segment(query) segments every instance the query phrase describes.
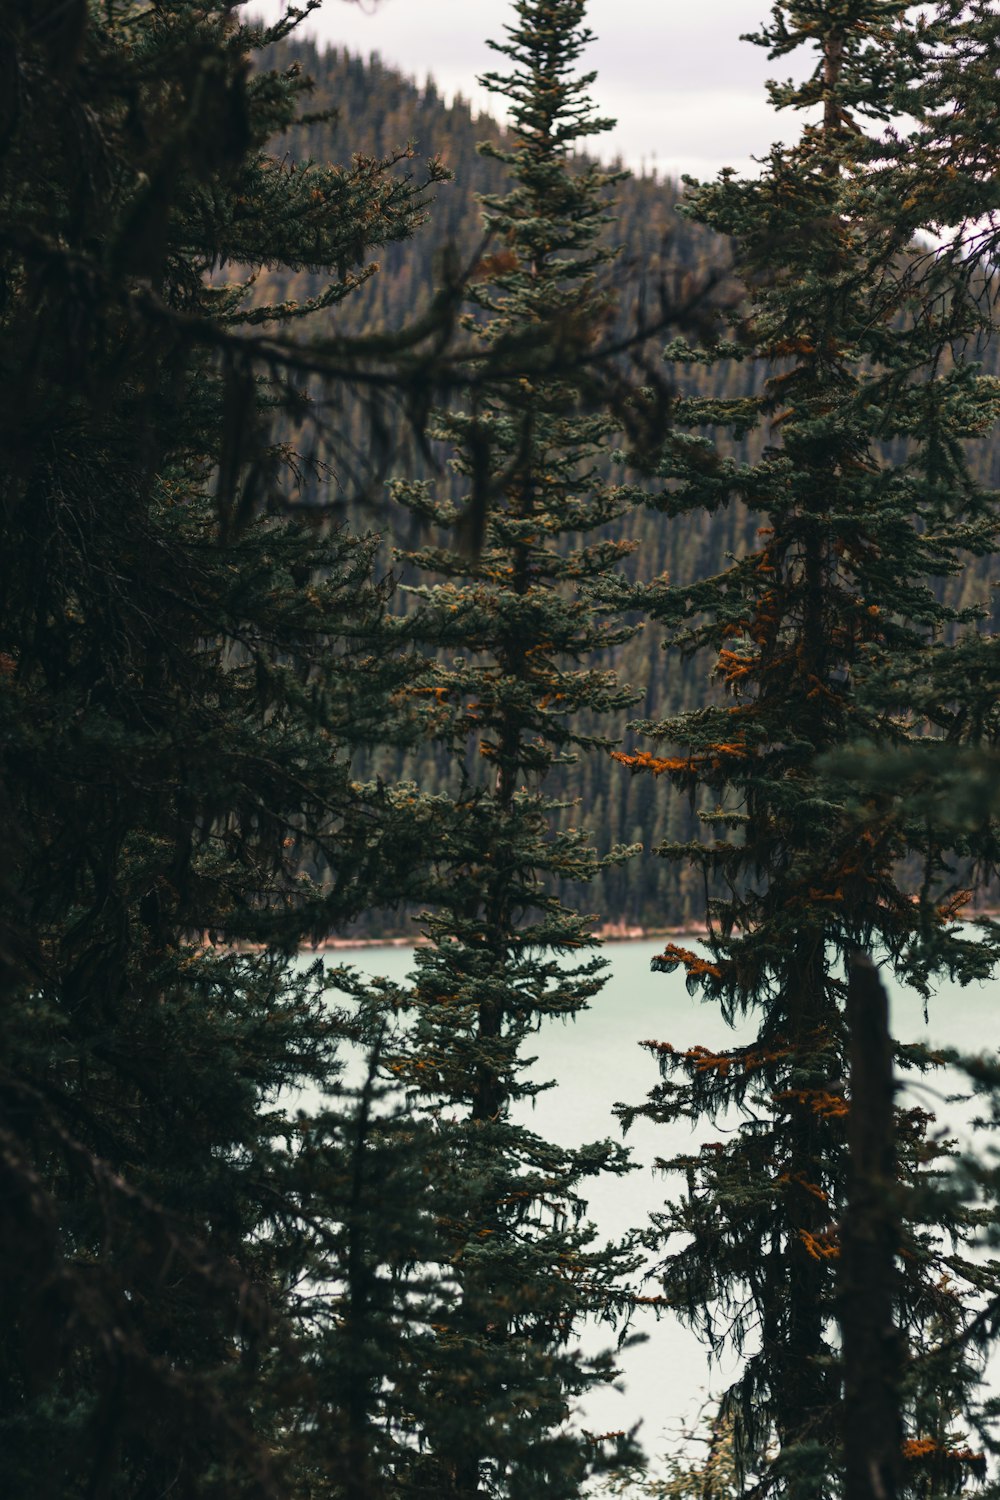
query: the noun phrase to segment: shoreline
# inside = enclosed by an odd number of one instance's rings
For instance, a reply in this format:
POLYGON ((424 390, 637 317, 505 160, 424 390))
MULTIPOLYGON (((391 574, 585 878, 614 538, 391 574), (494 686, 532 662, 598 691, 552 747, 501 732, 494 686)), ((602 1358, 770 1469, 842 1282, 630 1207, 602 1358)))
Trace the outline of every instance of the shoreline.
MULTIPOLYGON (((702 940, 709 936, 706 923, 645 928, 620 922, 607 924, 595 929, 592 936, 597 947, 612 943, 655 941, 679 938, 702 940)), ((430 940, 421 935, 405 936, 397 935, 381 937, 327 937, 318 941, 304 944, 297 950, 302 953, 344 952, 386 948, 399 949, 429 946, 430 940)), ((958 918, 964 924, 985 920, 996 921, 1000 916, 1000 908, 986 908, 958 918)), ((231 945, 234 951, 245 952, 263 951, 263 945, 237 942, 231 945)), ((208 948, 227 945, 213 943, 206 932, 201 935, 200 946, 208 948)))
MULTIPOLYGON (((593 936, 597 943, 636 942, 665 938, 684 937, 701 938, 707 936, 707 928, 703 923, 686 926, 645 928, 618 923, 607 925, 595 930, 593 936)), ((380 948, 402 948, 427 946, 427 940, 422 937, 397 936, 376 938, 329 937, 314 944, 308 944, 301 951, 317 952, 338 951, 380 948)))
MULTIPOLYGON (((597 944, 651 941, 663 939, 683 938, 704 939, 708 934, 707 924, 695 923, 687 925, 644 928, 640 926, 630 926, 621 922, 606 924, 594 930, 593 936, 597 944)), ((329 937, 312 944, 305 945, 298 951, 319 953, 384 948, 410 948, 428 945, 428 940, 419 935, 415 937, 397 935, 389 937, 329 937)), ((985 919, 994 920, 1000 917, 1000 908, 990 908, 971 913, 960 918, 963 924, 985 919)))

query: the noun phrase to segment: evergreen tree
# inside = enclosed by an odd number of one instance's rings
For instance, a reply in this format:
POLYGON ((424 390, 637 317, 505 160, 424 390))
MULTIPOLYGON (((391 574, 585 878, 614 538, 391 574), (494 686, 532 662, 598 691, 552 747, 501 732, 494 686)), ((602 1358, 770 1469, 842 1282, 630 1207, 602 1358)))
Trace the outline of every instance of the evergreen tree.
MULTIPOLYGON (((690 982, 729 1016, 756 1014, 760 1031, 749 1045, 722 1051, 653 1043, 665 1080, 639 1111, 654 1119, 714 1119, 731 1107, 743 1113, 737 1131, 672 1164, 686 1173, 687 1188, 656 1220, 665 1294, 715 1349, 730 1344, 744 1357, 743 1372, 722 1403, 742 1475, 753 1471, 765 1488, 799 1496, 838 1491, 840 1375, 833 1334, 850 1097, 846 962, 859 949, 926 986, 933 971, 965 980, 990 973, 996 947, 971 940, 955 925, 963 894, 941 890, 950 868, 937 836, 882 794, 855 816, 853 785, 818 757, 862 738, 882 753, 918 738, 926 721, 898 692, 880 707, 864 693, 864 675, 890 663, 927 661, 960 617, 940 603, 934 587, 972 554, 995 547, 993 500, 972 482, 961 443, 991 429, 997 392, 972 366, 936 363, 936 330, 908 299, 908 278, 889 274, 900 249, 893 224, 871 213, 863 125, 892 111, 895 57, 906 54, 909 5, 878 0, 782 0, 755 40, 780 57, 810 46, 816 62, 804 83, 771 86, 777 106, 819 109, 794 146, 772 150, 759 180, 693 186, 687 211, 735 241, 750 300, 730 342, 707 352, 675 346, 681 369, 719 358, 763 366, 761 391, 736 399, 681 398, 657 471, 666 484, 654 504, 675 518, 741 500, 762 524, 747 551, 710 578, 664 580, 624 597, 667 624, 675 653, 709 652, 716 689, 695 712, 637 726, 669 748, 620 756, 628 766, 710 800, 704 838, 658 851, 695 867, 705 882, 709 928, 707 956, 670 943, 654 968, 685 967, 690 982), (919 855, 934 902, 935 945, 920 942, 924 917, 900 878, 901 861, 919 855), (765 434, 758 462, 722 456, 703 428, 765 434)), ((906 1424, 910 1482, 919 1491, 963 1469, 954 1425, 968 1399, 968 1364, 929 1358, 928 1348, 959 1349, 973 1289, 989 1285, 944 1243, 941 1222, 922 1225, 912 1200, 894 1310, 908 1348, 906 1424)), ((929 1116, 910 1109, 896 1119, 901 1178, 915 1180, 947 1150, 928 1135, 929 1116)), ((897 1066, 926 1066, 927 1059, 896 1046, 897 1066)), ((970 1220, 959 1211, 948 1229, 967 1236, 970 1220)))
POLYGON ((414 588, 418 608, 399 628, 431 654, 410 695, 451 755, 450 787, 433 800, 439 885, 412 987, 397 996, 409 1020, 390 1070, 439 1137, 428 1167, 428 1201, 454 1294, 434 1320, 435 1339, 406 1378, 419 1445, 406 1483, 412 1493, 572 1496, 608 1444, 588 1443, 571 1424, 574 1397, 613 1374, 611 1360, 584 1358, 572 1345, 585 1316, 612 1320, 629 1302, 621 1274, 633 1263, 626 1246, 595 1246, 581 1189, 589 1175, 627 1170, 625 1154, 610 1141, 563 1149, 538 1138, 514 1113, 543 1086, 527 1077, 531 1033, 547 1020, 570 1018, 601 991, 603 960, 562 961, 592 946, 592 918, 566 907, 553 891, 555 880, 591 880, 603 866, 582 830, 553 831, 557 803, 543 789, 550 770, 604 744, 593 717, 623 711, 634 696, 589 659, 632 633, 601 615, 587 591, 629 548, 594 534, 621 512, 621 501, 595 472, 611 423, 583 406, 580 389, 610 305, 600 277, 610 255, 598 243, 615 174, 571 158, 573 144, 606 127, 592 112, 577 60, 588 41, 582 0, 518 0, 506 41, 496 46, 512 69, 484 80, 512 103, 514 143, 483 148, 510 174, 509 192, 484 199, 489 251, 480 262, 464 327, 483 350, 548 348, 540 363, 475 387, 465 409, 441 412, 432 431, 468 490, 456 504, 429 484, 397 483, 394 498, 440 536, 404 559, 436 580, 414 588))
MULTIPOLYGON (((868 144, 868 167, 860 184, 869 220, 893 220, 899 242, 910 247, 887 266, 887 274, 905 281, 931 348, 935 340, 943 363, 979 363, 988 374, 997 347, 995 285, 998 232, 995 185, 998 145, 995 111, 995 58, 1000 22, 992 5, 944 0, 922 11, 895 51, 895 109, 907 122, 906 133, 890 130, 868 144)), ((1000 673, 995 603, 984 597, 983 618, 938 652, 918 662, 899 661, 872 679, 870 693, 890 702, 902 676, 908 698, 920 708, 934 728, 936 741, 889 756, 856 755, 852 772, 867 788, 905 787, 907 804, 938 829, 943 845, 960 829, 979 862, 979 881, 991 906, 999 853, 997 811, 1000 800, 1000 767, 997 760, 997 690, 1000 673)), ((991 558, 979 592, 995 584, 995 559, 991 558)), ((926 941, 934 943, 932 924, 927 924, 926 941)))
MULTIPOLYGON (((0 1395, 5 1493, 16 1496, 286 1495, 314 1431, 305 1420, 292 1444, 288 1416, 308 1401, 310 1331, 296 1294, 314 1247, 294 1226, 309 1182, 296 1182, 288 1090, 333 1079, 346 1022, 327 1007, 321 974, 301 974, 285 954, 356 911, 385 886, 383 840, 392 839, 394 895, 421 840, 410 817, 396 828, 388 796, 352 780, 349 743, 388 721, 387 682, 367 648, 385 601, 370 575, 374 543, 333 526, 327 508, 296 509, 290 453, 268 442, 267 415, 280 401, 302 410, 287 332, 262 348, 260 330, 309 308, 248 309, 243 285, 219 287, 209 274, 223 262, 328 267, 328 283, 312 307, 334 307, 359 281, 370 244, 410 234, 425 194, 374 159, 288 170, 265 143, 299 114, 306 82, 294 71, 250 74, 246 55, 285 36, 296 16, 269 31, 239 25, 231 4, 28 5, 9 0, 0 9, 0 491, 5 546, 0 551, 0 750, 8 854, 2 879, 0 1093, 3 1190, 0 1395), (301 876, 307 860, 324 880, 301 876)), ((328 1154, 356 1157, 351 1133, 328 1154)))
POLYGON ((994 274, 1000 229, 998 225, 994 168, 1000 143, 995 112, 996 47, 1000 36, 1000 20, 989 0, 937 0, 917 13, 905 33, 896 34, 892 51, 893 112, 906 122, 906 129, 889 128, 867 145, 873 172, 868 173, 864 191, 872 193, 887 225, 893 225, 897 246, 914 249, 910 274, 927 291, 935 288, 940 299, 933 311, 941 326, 957 337, 992 320, 983 280, 994 274))

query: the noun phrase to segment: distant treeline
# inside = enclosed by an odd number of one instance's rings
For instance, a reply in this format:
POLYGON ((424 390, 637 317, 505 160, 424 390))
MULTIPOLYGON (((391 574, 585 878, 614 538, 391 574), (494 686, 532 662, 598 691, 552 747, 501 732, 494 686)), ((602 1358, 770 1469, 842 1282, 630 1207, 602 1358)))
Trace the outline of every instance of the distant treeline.
MULTIPOLYGON (((334 110, 334 119, 301 127, 286 136, 288 162, 345 160, 348 150, 382 158, 412 145, 416 156, 396 169, 402 175, 439 155, 453 175, 428 205, 426 225, 412 239, 384 247, 368 284, 325 315, 336 330, 352 334, 398 329, 429 306, 445 255, 464 267, 485 251, 481 197, 504 189, 504 168, 476 150, 479 142, 504 139, 504 131, 489 115, 476 115, 461 95, 447 103, 430 79, 421 86, 373 54, 368 60, 306 40, 292 40, 262 58, 266 66, 297 66, 314 81, 315 111, 334 110)), ((617 337, 659 322, 670 309, 688 303, 698 287, 731 290, 729 243, 678 212, 684 190, 677 182, 654 175, 628 175, 616 186, 606 239, 624 249, 611 268, 619 289, 617 337)), ((328 471, 304 476, 299 492, 304 503, 342 492, 346 519, 377 530, 385 539, 385 563, 400 578, 395 607, 407 610, 406 577, 390 556, 393 537, 410 547, 415 541, 413 515, 395 511, 386 489, 387 478, 435 476, 438 486, 451 483, 446 465, 435 469, 398 429, 398 443, 373 455, 371 414, 359 400, 353 407, 317 414, 319 431, 327 420, 338 458, 328 471)), ((642 844, 645 852, 698 835, 698 805, 652 776, 630 776, 606 754, 592 753, 572 768, 573 804, 560 815, 563 828, 585 822, 602 852, 620 844, 642 844)), ((702 511, 677 521, 637 505, 608 531, 637 544, 625 568, 646 581, 665 574, 675 581, 707 577, 747 549, 757 523, 738 503, 714 513, 702 511)), ((701 873, 676 862, 643 857, 605 869, 587 892, 602 920, 649 928, 684 927, 702 919, 705 895, 701 873)), ((665 718, 696 707, 713 693, 704 657, 663 659, 658 629, 647 620, 641 633, 614 653, 614 666, 638 691, 635 718, 665 718)), ((661 354, 672 332, 669 323, 623 357, 634 379, 642 370, 686 393, 728 399, 748 395, 763 372, 748 363, 714 364, 709 370, 668 364, 661 354)), ((358 772, 435 789, 447 763, 439 747, 430 744, 415 755, 380 746, 358 772)), ((285 269, 260 273, 250 295, 263 302, 304 301, 325 285, 323 272, 291 274, 285 269)), ((945 600, 957 606, 992 605, 988 559, 970 559, 968 568, 942 585, 945 600)), ((368 936, 412 932, 411 914, 404 912, 369 913, 352 931, 368 936)), ((973 476, 988 488, 1000 485, 1000 445, 976 443, 971 450, 973 476)), ((753 461, 767 438, 759 429, 737 443, 716 430, 717 450, 753 461)), ((1000 353, 989 345, 980 354, 986 371, 1000 371, 1000 353)), ((637 483, 637 477, 619 465, 606 473, 613 482, 637 483)), ((625 748, 631 739, 624 718, 616 730, 625 748)), ((286 434, 293 445, 312 429, 286 434)))

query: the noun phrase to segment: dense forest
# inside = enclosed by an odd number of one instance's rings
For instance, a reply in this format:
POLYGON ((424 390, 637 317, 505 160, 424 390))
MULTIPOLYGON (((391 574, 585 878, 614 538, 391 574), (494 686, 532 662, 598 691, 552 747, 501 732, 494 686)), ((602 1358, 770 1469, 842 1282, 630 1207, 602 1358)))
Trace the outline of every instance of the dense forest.
POLYGON ((1000 1330, 1000 1175, 987 1143, 1000 1118, 997 1051, 963 1059, 892 1037, 883 980, 963 986, 991 978, 1000 944, 988 906, 997 862, 1000 665, 991 602, 998 532, 996 11, 988 0, 777 0, 754 40, 774 58, 806 57, 802 83, 770 86, 801 127, 751 178, 678 186, 629 176, 602 160, 585 0, 515 0, 485 83, 510 112, 506 132, 393 73, 297 37, 312 5, 268 27, 230 3, 0 0, 0 788, 6 836, 0 890, 0 1478, 12 1500, 573 1500, 595 1494, 867 1500, 996 1493, 998 1401, 983 1378, 1000 1330), (558 1146, 525 1123, 535 1033, 584 1011, 607 982, 596 928, 636 923, 669 929, 653 971, 677 974, 747 1040, 721 1049, 651 1038, 649 1096, 622 1103, 605 1139, 558 1146), (580 1342, 588 1325, 622 1341, 639 1306, 731 1357, 736 1373, 707 1416, 708 1460, 682 1446, 649 1478, 635 1433, 585 1430, 578 1402, 616 1377, 615 1356, 580 1342), (693 1124, 692 1150, 666 1162, 663 1208, 604 1243, 587 1220, 592 1182, 633 1170, 617 1127, 693 1124), (324 938, 393 929, 421 934, 407 979, 394 983, 314 957, 324 938), (914 1078, 935 1101, 945 1063, 965 1071, 988 1148, 965 1156, 901 1086, 914 1078))
MULTIPOLYGON (((439 156, 453 177, 438 190, 426 223, 406 245, 389 245, 379 257, 380 272, 332 315, 351 334, 400 326, 430 305, 444 256, 469 266, 486 250, 478 196, 499 189, 504 174, 496 161, 476 150, 481 141, 503 139, 494 120, 475 116, 461 99, 447 106, 430 82, 422 89, 379 62, 293 40, 284 50, 316 83, 315 104, 336 109, 340 121, 350 122, 351 146, 381 159, 412 142, 419 156, 439 156)), ((678 216, 676 184, 626 176, 614 190, 613 222, 603 227, 602 242, 627 247, 606 271, 617 295, 607 314, 615 334, 625 340, 636 327, 658 325, 664 305, 717 278, 732 292, 725 241, 678 216)), ((572 797, 582 799, 595 840, 604 851, 624 842, 651 847, 665 837, 687 836, 695 825, 692 811, 665 786, 616 774, 609 759, 593 755, 574 766, 572 797)), ((386 540, 382 557, 401 582, 393 607, 408 608, 406 564, 390 551, 392 540, 404 549, 418 539, 415 519, 391 506, 385 490, 387 455, 372 465, 370 431, 361 402, 338 413, 335 476, 345 510, 357 525, 375 528, 386 540)), ((691 889, 689 873, 658 862, 633 862, 601 871, 593 890, 594 910, 605 914, 609 925, 661 927, 697 923, 700 892, 691 889)), ((739 506, 683 537, 659 518, 632 506, 606 529, 609 537, 635 542, 645 572, 696 575, 710 559, 744 547, 753 525, 739 506)), ((705 663, 664 672, 657 655, 661 641, 652 623, 613 654, 616 670, 645 695, 640 709, 647 717, 697 702, 705 687, 705 663)), ((410 778, 429 788, 446 774, 447 760, 431 745, 406 753, 376 749, 370 767, 391 780, 410 778)), ((290 276, 279 268, 259 275, 250 295, 276 302, 305 299, 319 291, 320 278, 308 272, 290 276)), ((431 472, 449 484, 446 452, 404 446, 392 452, 391 474, 422 478, 431 472)), ((289 134, 289 151, 303 160, 336 158, 340 128, 327 125, 289 134)), ((366 934, 405 933, 413 926, 405 910, 367 914, 352 930, 366 934)), ((665 330, 635 348, 634 358, 659 366, 665 330)), ((605 478, 625 481, 629 471, 610 462, 610 447, 601 464, 605 478)), ((611 731, 616 743, 625 741, 628 714, 611 731)), ((729 377, 741 391, 748 373, 734 368, 729 377)), ((565 828, 576 819, 571 807, 558 816, 565 828)), ((317 495, 316 483, 303 487, 306 499, 317 495)), ((635 572, 636 562, 625 558, 622 566, 635 572)))
MULTIPOLYGON (((346 332, 399 328, 430 305, 444 256, 471 265, 485 246, 479 198, 502 185, 502 169, 477 146, 504 138, 494 120, 473 114, 462 98, 446 104, 430 80, 422 87, 380 62, 295 39, 285 44, 279 60, 299 66, 315 83, 312 105, 337 111, 337 122, 308 126, 286 136, 290 160, 338 160, 345 144, 381 160, 410 144, 418 159, 438 155, 453 177, 438 189, 426 221, 412 239, 379 252, 379 273, 329 315, 346 332)), ((624 340, 645 326, 655 328, 664 310, 703 294, 695 312, 707 320, 713 308, 741 295, 728 237, 677 212, 682 187, 671 180, 627 175, 609 193, 611 221, 602 230, 602 243, 619 251, 607 271, 614 334, 624 340)), ((393 608, 408 608, 406 562, 391 552, 392 541, 405 551, 418 535, 413 517, 390 504, 385 484, 387 463, 394 477, 434 475, 448 484, 447 449, 426 452, 405 443, 375 464, 363 406, 337 414, 334 472, 302 487, 306 500, 335 490, 355 525, 374 528, 385 540, 382 557, 400 581, 393 608)), ((595 754, 575 764, 566 794, 587 809, 587 825, 601 851, 623 843, 651 849, 695 836, 700 826, 695 804, 662 781, 620 775, 611 761, 595 754)), ((629 577, 698 579, 729 555, 745 552, 759 523, 738 498, 728 507, 692 514, 680 528, 658 511, 633 504, 605 529, 609 539, 629 541, 635 549, 620 565, 629 577)), ((693 865, 645 858, 604 869, 592 888, 593 909, 609 928, 690 929, 704 922, 703 880, 693 865)), ((709 656, 664 660, 662 631, 648 618, 640 632, 608 655, 608 661, 642 696, 609 730, 619 747, 633 742, 626 725, 634 717, 649 721, 696 708, 711 690, 709 656)), ((661 353, 672 332, 668 324, 627 352, 634 371, 654 372, 678 391, 723 401, 750 395, 765 377, 761 364, 722 359, 709 368, 664 362, 661 353)), ((378 749, 364 765, 392 780, 410 779, 429 789, 447 774, 447 758, 428 745, 417 751, 378 749)), ((969 557, 961 570, 936 582, 942 599, 958 608, 980 606, 994 619, 992 559, 969 557)), ((280 267, 260 272, 250 295, 273 302, 302 301, 320 292, 323 278, 307 271, 292 275, 280 267)), ((992 489, 1000 483, 1000 445, 991 441, 969 444, 968 463, 977 483, 992 489)), ((413 925, 408 911, 368 913, 350 929, 362 935, 406 934, 413 925)), ((745 460, 758 458, 765 439, 761 429, 716 436, 719 452, 745 460)), ((600 471, 609 482, 643 484, 628 465, 612 463, 609 449, 600 471)), ((999 348, 987 336, 971 346, 988 374, 1000 368, 999 348)), ((578 814, 569 806, 557 816, 560 827, 571 827, 578 814)), ((988 885, 979 892, 979 904, 995 905, 995 892, 988 885)), ((408 160, 396 168, 401 175, 413 169, 408 160)))

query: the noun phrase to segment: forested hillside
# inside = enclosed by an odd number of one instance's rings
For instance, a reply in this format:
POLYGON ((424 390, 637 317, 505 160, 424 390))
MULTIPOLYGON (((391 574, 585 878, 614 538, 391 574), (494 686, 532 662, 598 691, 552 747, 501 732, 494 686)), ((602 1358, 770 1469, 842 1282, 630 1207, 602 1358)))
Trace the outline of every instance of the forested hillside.
MULTIPOLYGON (((987 1142, 961 1158, 938 1109, 950 1058, 967 1071, 985 1129, 1000 1121, 1000 1066, 893 1036, 879 970, 924 994, 991 978, 1000 957, 1000 922, 961 920, 1000 865, 1000 639, 984 608, 999 552, 995 266, 1000 265, 998 19, 989 0, 777 0, 756 42, 773 58, 805 53, 804 81, 769 87, 797 128, 750 179, 726 173, 688 197, 580 154, 607 131, 588 72, 587 0, 512 0, 483 85, 510 108, 511 136, 384 69, 290 42, 313 3, 259 24, 226 0, 50 4, 0 0, 0 785, 6 855, 0 878, 0 1491, 21 1500, 586 1500, 612 1468, 611 1495, 923 1500, 969 1492, 1000 1453, 991 1375, 1000 1320, 1000 1174, 987 1142), (551 1133, 535 1096, 585 1076, 567 1026, 605 986, 598 924, 704 925, 701 942, 667 939, 650 963, 708 1001, 714 1033, 694 1040, 672 1005, 657 1003, 645 1080, 592 1048, 621 1122, 656 1126, 655 1165, 677 1174, 648 1219, 615 1210, 607 1245, 590 1222, 599 1180, 640 1170, 604 1119, 588 1140, 571 1104, 551 1133), (583 1400, 613 1383, 633 1312, 691 1327, 733 1377, 713 1410, 705 1469, 671 1439, 666 1482, 621 1474, 642 1460, 632 1430, 592 1430, 583 1400), (331 933, 415 932, 426 938, 395 978, 308 954, 331 933), (536 1034, 557 1020, 551 1064, 534 1073, 536 1034), (920 236, 956 225, 933 254, 920 236)), ((611 990, 607 1023, 628 1040, 611 990)))
MULTIPOLYGON (((420 86, 374 56, 366 60, 295 38, 267 58, 270 65, 298 68, 315 82, 311 108, 336 115, 288 133, 286 163, 344 161, 350 149, 380 160, 411 144, 415 155, 395 168, 400 177, 417 170, 428 157, 440 157, 453 178, 439 187, 424 224, 411 240, 386 245, 366 286, 325 315, 338 332, 366 333, 398 328, 428 307, 445 258, 465 267, 493 248, 484 241, 480 197, 498 190, 504 174, 496 161, 476 150, 479 142, 504 139, 502 130, 489 116, 476 115, 461 97, 446 103, 430 80, 420 86)), ((573 769, 573 804, 560 815, 563 829, 584 817, 601 851, 620 843, 642 844, 644 855, 603 871, 590 888, 595 912, 607 926, 681 927, 703 919, 703 876, 685 863, 648 858, 651 849, 696 835, 698 803, 678 794, 663 781, 630 776, 605 753, 587 755, 573 769)), ((612 269, 617 291, 617 335, 657 322, 663 309, 678 306, 704 286, 723 301, 739 292, 729 275, 729 242, 678 213, 681 185, 653 176, 628 176, 614 188, 613 222, 605 229, 607 243, 623 247, 612 269)), ((389 550, 394 542, 406 549, 421 540, 413 516, 395 509, 386 488, 389 478, 427 476, 450 482, 444 459, 439 470, 398 431, 386 457, 372 458, 369 421, 360 404, 329 414, 337 461, 322 479, 303 480, 302 499, 342 497, 345 516, 382 534, 385 564, 399 581, 394 607, 408 609, 406 568, 389 550)), ((606 532, 635 542, 635 551, 621 566, 630 579, 692 581, 717 571, 729 554, 742 555, 758 524, 739 503, 714 511, 701 510, 678 521, 636 503, 606 532)), ((713 692, 707 658, 673 656, 668 667, 655 623, 647 620, 637 636, 616 650, 614 664, 624 681, 642 691, 633 716, 649 721, 697 707, 713 692)), ((670 323, 636 350, 639 367, 684 393, 727 400, 747 395, 767 371, 749 361, 716 364, 709 369, 665 363, 661 351, 672 335, 670 323)), ((424 791, 437 786, 447 762, 438 747, 401 755, 383 746, 358 765, 391 781, 412 779, 424 791)), ((320 273, 261 272, 249 292, 253 300, 302 302, 321 291, 320 273)), ((942 586, 947 602, 960 606, 991 602, 992 559, 969 559, 969 566, 942 586)), ((979 443, 969 450, 974 478, 990 487, 1000 483, 1000 445, 979 443)), ((737 442, 723 432, 716 440, 721 454, 755 461, 765 440, 760 428, 737 442)), ((404 933, 413 929, 405 912, 368 914, 352 931, 404 933)), ((642 485, 630 470, 608 465, 608 480, 642 485)), ((987 346, 981 355, 987 371, 1000 367, 997 351, 987 346)), ((617 736, 629 746, 628 715, 621 714, 617 736)))

